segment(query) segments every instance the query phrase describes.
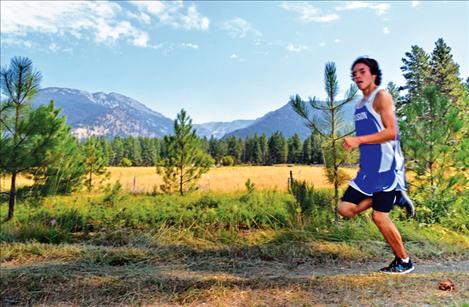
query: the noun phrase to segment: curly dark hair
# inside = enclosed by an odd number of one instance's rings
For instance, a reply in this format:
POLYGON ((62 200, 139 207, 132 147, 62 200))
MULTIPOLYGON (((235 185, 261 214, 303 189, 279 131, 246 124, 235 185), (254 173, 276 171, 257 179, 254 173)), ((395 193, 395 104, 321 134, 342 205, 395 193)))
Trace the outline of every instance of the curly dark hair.
MULTIPOLYGON (((360 63, 365 65, 369 67, 371 74, 376 76, 375 84, 378 86, 381 84, 382 74, 377 61, 374 59, 366 57, 358 57, 353 63, 351 67, 351 70, 353 73, 353 69, 355 65, 360 63)), ((353 80, 353 76, 352 74, 352 78, 353 80)))

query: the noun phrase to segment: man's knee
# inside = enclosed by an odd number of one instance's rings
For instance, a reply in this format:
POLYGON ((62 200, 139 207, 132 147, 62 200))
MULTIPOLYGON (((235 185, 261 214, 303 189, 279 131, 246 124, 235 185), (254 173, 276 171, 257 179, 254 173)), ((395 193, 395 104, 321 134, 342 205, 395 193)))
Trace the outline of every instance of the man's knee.
POLYGON ((389 219, 389 213, 377 211, 373 211, 372 216, 372 218, 375 224, 379 226, 380 225, 387 222, 389 219))
POLYGON ((356 214, 354 211, 354 207, 355 209, 356 205, 351 203, 345 202, 341 202, 339 205, 338 210, 339 214, 344 217, 350 218, 356 215, 356 214))

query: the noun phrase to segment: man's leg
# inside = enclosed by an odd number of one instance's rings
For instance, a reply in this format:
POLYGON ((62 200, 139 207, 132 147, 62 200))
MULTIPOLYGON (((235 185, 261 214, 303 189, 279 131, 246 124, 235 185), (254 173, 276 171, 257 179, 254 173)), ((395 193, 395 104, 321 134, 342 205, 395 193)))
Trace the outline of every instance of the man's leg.
POLYGON ((372 201, 371 197, 361 192, 350 186, 349 186, 343 195, 340 203, 338 209, 339 213, 344 217, 348 217, 349 218, 354 216, 371 207, 372 201))
POLYGON ((395 254, 395 258, 388 267, 383 268, 379 271, 389 274, 403 274, 408 273, 414 270, 414 267, 412 262, 408 256, 403 244, 402 238, 397 228, 390 218, 389 213, 393 206, 394 202, 396 199, 395 191, 391 191, 389 192, 378 192, 373 194, 372 200, 373 204, 372 203, 373 212, 372 217, 374 222, 382 234, 387 243, 389 244, 395 254))
POLYGON ((343 217, 347 217, 350 218, 355 216, 368 209, 372 206, 372 198, 370 197, 364 199, 358 203, 358 205, 354 203, 343 201, 339 204, 339 212, 343 217))
POLYGON ((392 249, 394 253, 398 258, 403 259, 407 258, 407 254, 403 244, 402 238, 397 228, 394 224, 389 217, 389 212, 385 212, 373 211, 373 220, 385 239, 392 249))

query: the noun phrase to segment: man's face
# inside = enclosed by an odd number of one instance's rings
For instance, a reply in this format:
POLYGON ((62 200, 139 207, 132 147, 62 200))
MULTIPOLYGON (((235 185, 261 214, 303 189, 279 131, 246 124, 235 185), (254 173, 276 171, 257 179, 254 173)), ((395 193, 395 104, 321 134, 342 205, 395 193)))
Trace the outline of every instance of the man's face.
POLYGON ((377 76, 372 75, 368 66, 362 63, 358 63, 353 67, 352 74, 352 78, 355 83, 360 90, 363 90, 367 88, 372 84, 374 84, 376 77, 377 76))

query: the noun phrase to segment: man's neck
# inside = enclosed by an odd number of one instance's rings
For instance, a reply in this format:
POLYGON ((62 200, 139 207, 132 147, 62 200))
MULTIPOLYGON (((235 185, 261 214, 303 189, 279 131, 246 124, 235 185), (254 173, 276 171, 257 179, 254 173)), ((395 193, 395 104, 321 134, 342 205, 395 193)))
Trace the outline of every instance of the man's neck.
POLYGON ((365 99, 368 99, 369 95, 377 88, 377 85, 373 84, 370 84, 368 87, 362 90, 362 93, 365 99))

